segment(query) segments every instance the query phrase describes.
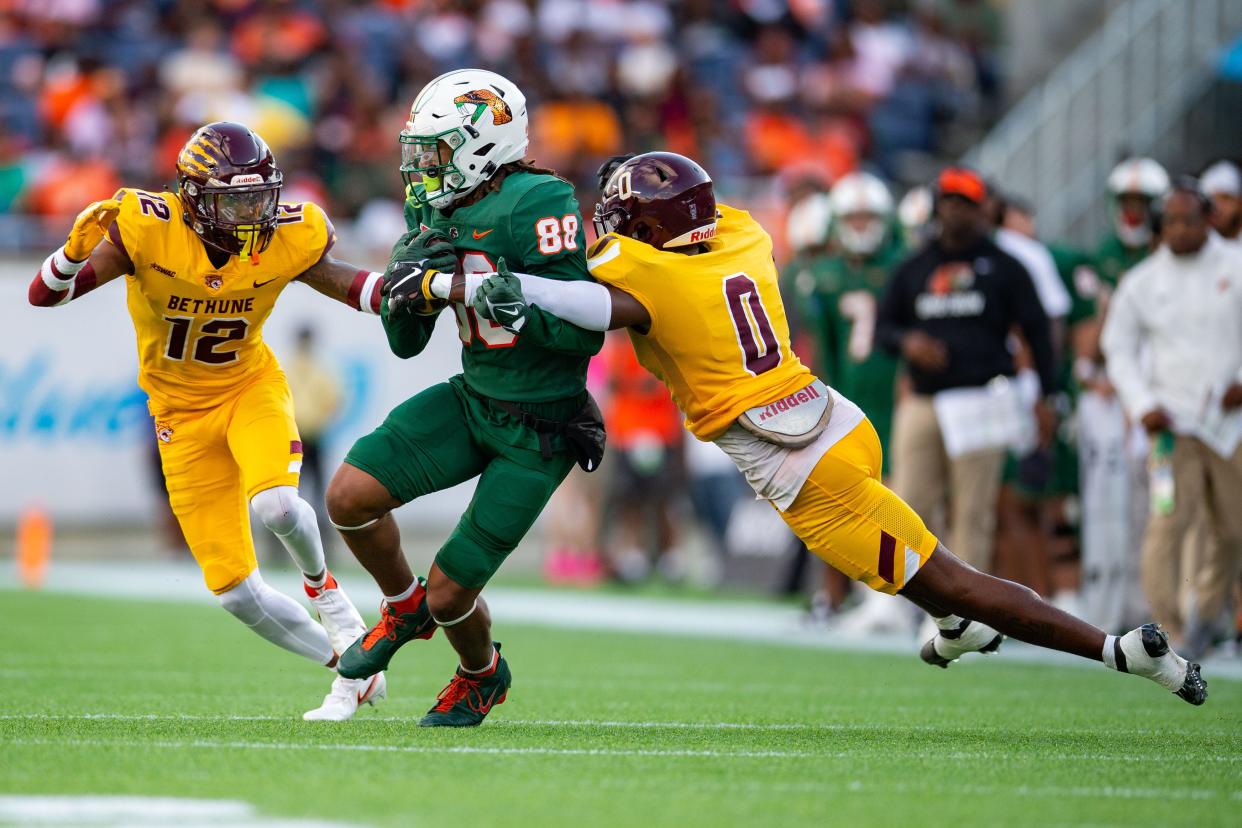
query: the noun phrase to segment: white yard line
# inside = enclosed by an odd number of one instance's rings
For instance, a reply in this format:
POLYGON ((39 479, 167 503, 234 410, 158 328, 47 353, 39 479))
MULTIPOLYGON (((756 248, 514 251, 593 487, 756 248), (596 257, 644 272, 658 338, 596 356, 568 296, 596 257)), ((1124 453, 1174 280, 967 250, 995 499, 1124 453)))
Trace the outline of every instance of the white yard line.
POLYGON ((234 828, 350 828, 344 822, 260 816, 252 804, 235 800, 183 799, 174 797, 122 795, 113 796, 91 795, 0 795, 0 825, 41 826, 95 826, 99 828, 134 828, 138 826, 230 826, 234 828))
MULTIPOLYGON (((773 759, 796 758, 841 759, 878 758, 875 750, 817 751, 626 748, 567 748, 449 745, 443 746, 305 742, 266 742, 198 739, 176 740, 101 739, 73 737, 19 737, 5 741, 7 745, 91 747, 130 747, 139 749, 280 750, 345 751, 395 753, 566 756, 704 758, 754 758, 773 759)), ((972 761, 1014 760, 1014 754, 988 751, 950 751, 908 750, 886 743, 883 747, 883 758, 898 757, 923 760, 972 761)), ((1136 755, 1089 753, 1041 753, 1039 758, 1057 761, 1139 763, 1151 763, 1151 755, 1136 755)), ((1242 764, 1242 755, 1202 756, 1201 761, 1228 764, 1242 764)))
MULTIPOLYGON (((497 717, 489 720, 488 729, 523 726, 576 729, 583 728, 654 730, 740 731, 755 732, 865 732, 888 733, 951 731, 958 729, 977 731, 979 727, 972 724, 952 725, 864 723, 762 722, 606 720, 510 719, 497 717)), ((139 714, 107 712, 73 714, 38 713, 0 714, 0 721, 104 721, 135 722, 178 721, 298 723, 297 715, 169 714, 139 714)), ((412 723, 420 714, 407 716, 373 715, 364 712, 354 720, 354 726, 370 723, 412 723)), ((1098 730, 1087 728, 1049 728, 1024 728, 1027 735, 1049 735, 1096 734, 1098 730)), ((1110 728, 1110 735, 1149 736, 1153 731, 1144 728, 1121 729, 1110 728)), ((1234 730, 1195 731, 1199 736, 1234 736, 1234 730)), ((1242 762, 1242 755, 1237 756, 1209 757, 1208 761, 1242 762)), ((993 728, 998 732, 1009 731, 1005 728, 993 728)))
MULTIPOLYGON (((511 623, 579 630, 698 637, 828 650, 915 655, 919 642, 911 635, 889 634, 849 635, 803 624, 801 611, 788 605, 750 601, 695 601, 556 590, 493 587, 484 592, 498 625, 511 623)), ((203 586, 200 572, 193 563, 157 562, 99 562, 55 561, 50 569, 45 589, 47 593, 215 604, 216 598, 203 586)), ((1091 661, 1007 640, 999 657, 1007 661, 1050 663, 1100 669, 1091 661)), ((352 572, 341 580, 358 606, 378 606, 380 593, 364 574, 352 572)), ((1242 679, 1242 659, 1214 658, 1205 662, 1205 677, 1242 679)), ((302 596, 299 574, 281 569, 263 573, 268 583, 290 595, 302 596)), ((19 588, 9 567, 0 568, 0 590, 19 588)))

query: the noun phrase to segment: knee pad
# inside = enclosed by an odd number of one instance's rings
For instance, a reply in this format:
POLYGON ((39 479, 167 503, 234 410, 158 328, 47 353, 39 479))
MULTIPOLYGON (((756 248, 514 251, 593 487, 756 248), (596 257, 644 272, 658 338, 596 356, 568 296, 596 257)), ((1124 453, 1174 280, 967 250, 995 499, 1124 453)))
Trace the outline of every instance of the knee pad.
POLYGON ((287 535, 295 529, 299 518, 299 513, 303 504, 309 509, 309 504, 304 504, 294 486, 278 486, 259 492, 251 498, 250 504, 256 514, 267 529, 278 535, 287 535))
POLYGON ((269 588, 255 569, 247 578, 231 589, 217 596, 223 608, 248 626, 253 626, 261 621, 265 614, 260 593, 269 588))

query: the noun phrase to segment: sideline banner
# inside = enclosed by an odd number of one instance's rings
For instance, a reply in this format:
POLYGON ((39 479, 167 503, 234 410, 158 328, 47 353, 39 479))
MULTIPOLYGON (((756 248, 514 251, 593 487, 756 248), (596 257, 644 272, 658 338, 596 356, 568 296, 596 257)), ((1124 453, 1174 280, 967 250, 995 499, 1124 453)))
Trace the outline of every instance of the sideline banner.
MULTIPOLYGON (((126 308, 124 283, 119 280, 61 308, 30 307, 26 294, 39 260, 0 260, 0 525, 11 525, 25 506, 40 503, 56 521, 75 524, 148 522, 157 493, 151 465, 155 437, 144 394, 136 385, 137 362, 134 332, 126 308)), ((453 314, 443 313, 428 350, 409 361, 391 355, 378 318, 351 310, 303 285, 294 282, 284 291, 265 327, 264 336, 282 362, 291 355, 297 330, 309 324, 318 334, 317 354, 340 380, 345 401, 326 442, 325 468, 330 475, 355 439, 377 426, 392 407, 422 389, 460 371, 460 344, 453 314)), ((441 527, 458 518, 472 491, 472 483, 407 505, 399 514, 400 519, 441 527)))

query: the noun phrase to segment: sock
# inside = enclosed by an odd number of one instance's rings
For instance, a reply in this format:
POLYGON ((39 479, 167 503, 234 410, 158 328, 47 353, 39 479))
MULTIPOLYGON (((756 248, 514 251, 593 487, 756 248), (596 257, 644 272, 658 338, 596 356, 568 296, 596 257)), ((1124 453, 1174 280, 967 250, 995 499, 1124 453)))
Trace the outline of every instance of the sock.
POLYGON ((401 615, 415 612, 425 599, 425 589, 419 580, 417 577, 407 589, 395 596, 385 596, 385 600, 392 609, 401 615))
POLYGON ((942 618, 932 618, 936 625, 942 632, 954 634, 945 636, 948 638, 957 638, 966 622, 962 617, 955 615, 949 615, 942 618))
POLYGON ((1128 672, 1128 665, 1124 654, 1120 647, 1120 641, 1118 636, 1112 635, 1106 635, 1102 651, 1102 661, 1106 667, 1122 672, 1128 672))
POLYGON ((493 644, 492 649, 492 654, 486 667, 477 670, 473 670, 466 668, 463 663, 460 667, 462 672, 472 676, 483 677, 493 674, 498 664, 498 652, 493 644))
POLYGON ((321 589, 325 587, 330 576, 325 566, 325 568, 318 578, 312 578, 308 573, 303 573, 306 585, 316 589, 321 589))
POLYGON ((270 587, 256 570, 237 586, 217 596, 223 607, 262 637, 285 649, 325 665, 333 659, 335 654, 324 628, 313 620, 299 602, 270 587))
POLYGON ((257 493, 251 500, 251 505, 263 524, 279 539, 304 575, 314 575, 325 572, 326 567, 324 552, 314 509, 298 495, 297 490, 290 486, 278 486, 257 493))

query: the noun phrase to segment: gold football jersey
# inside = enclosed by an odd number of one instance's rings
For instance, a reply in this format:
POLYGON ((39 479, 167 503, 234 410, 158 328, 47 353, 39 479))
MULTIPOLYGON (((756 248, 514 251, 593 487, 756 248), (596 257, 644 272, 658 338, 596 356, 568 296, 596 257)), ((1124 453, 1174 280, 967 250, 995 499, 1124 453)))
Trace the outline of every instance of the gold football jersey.
POLYGON ((135 328, 139 357, 139 384, 156 406, 178 410, 209 408, 229 398, 262 373, 279 368, 276 359, 262 337, 262 327, 284 286, 312 266, 335 241, 333 230, 321 208, 311 202, 278 204, 278 225, 269 247, 256 258, 233 256, 220 269, 212 265, 202 241, 182 219, 182 205, 176 193, 123 189, 117 197, 123 199, 120 211, 107 238, 126 252, 135 269, 127 278, 127 304, 135 328))
POLYGON ((653 324, 647 334, 629 331, 639 361, 666 384, 686 418, 686 427, 702 441, 718 437, 744 410, 779 399, 808 385, 815 378, 791 350, 788 324, 778 288, 778 274, 773 261, 771 238, 747 212, 721 205, 716 237, 707 242, 708 251, 694 255, 662 250, 627 237, 610 234, 599 239, 590 252, 587 265, 593 277, 633 295, 648 310, 653 324))

